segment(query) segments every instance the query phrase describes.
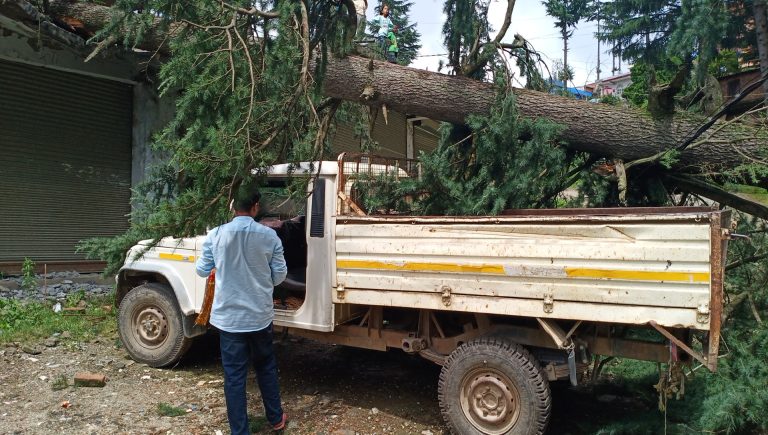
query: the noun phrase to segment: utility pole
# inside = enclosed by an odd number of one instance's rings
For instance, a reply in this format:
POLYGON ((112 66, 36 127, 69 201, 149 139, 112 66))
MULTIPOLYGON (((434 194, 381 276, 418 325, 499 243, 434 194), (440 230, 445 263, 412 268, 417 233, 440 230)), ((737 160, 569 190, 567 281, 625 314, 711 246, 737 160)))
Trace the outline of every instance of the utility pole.
POLYGON ((596 82, 599 82, 600 78, 601 66, 601 46, 600 41, 601 43, 600 32, 600 10, 601 2, 598 0, 597 3, 597 36, 598 34, 597 43, 597 64, 596 75, 597 77, 596 82))

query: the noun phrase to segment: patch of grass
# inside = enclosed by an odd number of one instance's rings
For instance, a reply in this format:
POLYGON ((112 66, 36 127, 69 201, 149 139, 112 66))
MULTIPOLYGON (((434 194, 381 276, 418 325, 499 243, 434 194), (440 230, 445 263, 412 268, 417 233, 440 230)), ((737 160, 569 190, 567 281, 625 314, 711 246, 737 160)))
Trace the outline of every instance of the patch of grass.
POLYGON ((162 416, 175 417, 187 414, 186 410, 182 408, 173 406, 163 402, 157 403, 157 410, 158 414, 162 416))
MULTIPOLYGON (((624 359, 619 359, 608 364, 603 372, 603 376, 610 379, 595 386, 595 395, 602 394, 606 388, 611 393, 636 399, 635 405, 628 404, 621 414, 621 418, 617 420, 616 415, 606 415, 600 422, 595 421, 587 432, 602 435, 635 434, 653 434, 662 433, 684 435, 702 433, 698 430, 691 427, 700 411, 707 376, 695 376, 687 378, 685 382, 685 396, 680 400, 668 399, 666 414, 658 409, 658 392, 652 387, 659 380, 658 365, 652 362, 624 359)), ((666 365, 662 365, 661 369, 666 371, 666 365)))
POLYGON ((249 424, 249 429, 251 433, 259 432, 269 426, 269 424, 265 416, 258 416, 258 417, 249 414, 248 418, 249 424))
POLYGON ((35 264, 30 258, 25 257, 24 261, 22 265, 22 280, 21 287, 25 290, 29 292, 35 290, 37 286, 37 282, 36 277, 34 272, 35 264))
POLYGON ((69 386, 69 384, 67 376, 63 374, 61 374, 54 380, 51 386, 52 390, 57 391, 65 389, 69 386))
POLYGON ((104 296, 91 297, 86 299, 86 308, 83 312, 71 313, 64 312, 55 313, 52 308, 52 304, 48 302, 27 301, 23 302, 13 299, 0 299, 0 344, 11 342, 29 342, 49 337, 54 333, 68 331, 73 340, 88 341, 96 337, 109 337, 116 336, 116 310, 104 310, 102 306, 114 304, 114 293, 104 296))

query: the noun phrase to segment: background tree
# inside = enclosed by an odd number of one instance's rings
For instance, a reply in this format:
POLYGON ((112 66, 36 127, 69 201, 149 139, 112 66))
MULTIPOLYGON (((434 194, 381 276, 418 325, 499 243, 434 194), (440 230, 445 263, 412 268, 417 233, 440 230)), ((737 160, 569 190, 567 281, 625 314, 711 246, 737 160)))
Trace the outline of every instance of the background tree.
POLYGON ((680 15, 680 1, 652 0, 618 0, 601 4, 604 18, 602 29, 598 36, 602 40, 613 44, 613 53, 620 56, 625 60, 632 62, 642 59, 651 63, 657 60, 664 52, 676 22, 680 15))
POLYGON ((568 53, 568 41, 572 35, 579 21, 588 16, 589 8, 588 0, 546 0, 541 2, 545 6, 547 14, 555 18, 555 27, 559 29, 563 45, 563 66, 562 70, 564 73, 562 80, 565 82, 572 78, 572 74, 568 75, 569 69, 567 53, 568 53))

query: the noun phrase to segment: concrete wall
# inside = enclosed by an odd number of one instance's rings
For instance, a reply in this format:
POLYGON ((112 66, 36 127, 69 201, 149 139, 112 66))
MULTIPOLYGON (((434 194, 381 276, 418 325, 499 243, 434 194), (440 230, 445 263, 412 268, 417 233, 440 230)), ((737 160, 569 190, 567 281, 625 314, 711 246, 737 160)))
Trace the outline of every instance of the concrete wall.
POLYGON ((133 101, 133 138, 132 171, 132 187, 144 180, 150 167, 162 159, 151 149, 151 142, 154 135, 162 130, 173 119, 175 112, 175 101, 171 96, 160 97, 152 85, 144 83, 134 84, 133 101))

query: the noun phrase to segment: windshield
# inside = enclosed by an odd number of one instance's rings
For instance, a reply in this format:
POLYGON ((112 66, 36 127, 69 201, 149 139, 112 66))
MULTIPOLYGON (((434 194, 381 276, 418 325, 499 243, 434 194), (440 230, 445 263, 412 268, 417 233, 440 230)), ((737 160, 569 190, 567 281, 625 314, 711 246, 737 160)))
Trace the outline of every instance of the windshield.
POLYGON ((267 185, 260 188, 261 195, 259 219, 273 220, 274 219, 285 220, 306 214, 306 188, 300 188, 304 183, 298 183, 296 179, 292 180, 282 179, 270 179, 267 185))

